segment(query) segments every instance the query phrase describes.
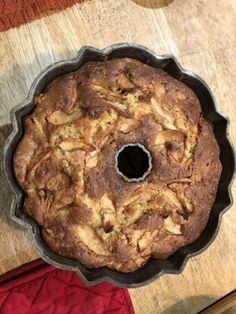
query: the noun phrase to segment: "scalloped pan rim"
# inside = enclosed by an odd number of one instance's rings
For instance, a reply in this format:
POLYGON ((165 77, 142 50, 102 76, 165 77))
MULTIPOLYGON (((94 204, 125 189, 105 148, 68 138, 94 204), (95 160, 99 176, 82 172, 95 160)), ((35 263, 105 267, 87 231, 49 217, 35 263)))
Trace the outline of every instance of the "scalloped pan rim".
POLYGON ((199 254, 211 244, 217 235, 222 215, 232 204, 232 200, 231 187, 233 179, 235 166, 235 155, 232 146, 228 137, 228 131, 229 119, 222 113, 218 111, 214 97, 205 81, 193 72, 183 69, 175 57, 171 55, 158 55, 147 48, 133 43, 120 43, 101 49, 88 46, 83 46, 79 51, 75 58, 58 62, 46 68, 33 82, 26 100, 11 110, 10 116, 13 130, 6 141, 3 152, 3 159, 5 174, 8 182, 13 192, 13 200, 11 205, 10 214, 11 218, 19 224, 27 228, 29 232, 34 245, 42 259, 55 267, 76 272, 87 285, 93 285, 103 281, 107 281, 118 286, 131 288, 143 286, 153 281, 163 274, 168 273, 175 274, 179 274, 182 270, 190 257, 199 254), (24 193, 17 183, 13 173, 12 160, 15 149, 23 134, 22 119, 30 113, 34 107, 34 97, 39 94, 50 81, 59 75, 76 70, 84 63, 88 61, 101 61, 123 57, 128 57, 136 59, 155 67, 161 67, 171 75, 186 84, 195 92, 199 99, 201 104, 204 116, 212 121, 216 138, 220 147, 220 157, 223 167, 223 169, 218 188, 216 199, 211 211, 208 223, 204 231, 196 241, 188 245, 181 248, 167 259, 163 261, 157 260, 151 258, 143 268, 131 273, 123 273, 109 269, 105 267, 94 269, 88 269, 79 262, 59 255, 52 251, 43 240, 40 234, 40 229, 36 222, 25 214, 22 210, 22 205, 24 197, 24 193))

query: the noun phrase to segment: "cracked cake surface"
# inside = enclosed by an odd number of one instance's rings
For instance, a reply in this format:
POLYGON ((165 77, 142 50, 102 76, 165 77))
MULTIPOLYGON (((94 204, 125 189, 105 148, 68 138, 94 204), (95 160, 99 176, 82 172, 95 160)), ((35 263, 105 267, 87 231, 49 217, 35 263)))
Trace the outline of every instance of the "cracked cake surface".
POLYGON ((24 119, 24 134, 15 152, 14 159, 14 168, 16 177, 20 185, 25 192, 24 211, 39 224, 43 238, 49 247, 59 254, 79 261, 89 268, 95 268, 104 266, 124 272, 133 271, 143 266, 149 258, 166 259, 179 248, 196 240, 206 226, 211 208, 214 202, 221 171, 221 164, 219 158, 219 148, 214 135, 212 125, 203 117, 199 101, 191 89, 162 70, 154 68, 133 59, 124 58, 101 62, 88 62, 76 71, 60 76, 52 81, 35 100, 35 108, 31 114, 24 119), (127 182, 118 173, 115 166, 115 154, 124 145, 130 143, 141 143, 152 155, 152 168, 150 173, 142 182, 127 182))

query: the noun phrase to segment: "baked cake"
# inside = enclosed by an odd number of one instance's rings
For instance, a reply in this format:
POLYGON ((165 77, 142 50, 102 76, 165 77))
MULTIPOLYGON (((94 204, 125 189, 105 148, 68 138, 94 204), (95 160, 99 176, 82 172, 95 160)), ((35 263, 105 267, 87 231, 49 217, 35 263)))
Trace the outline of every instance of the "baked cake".
POLYGON ((221 164, 219 158, 219 148, 214 135, 212 124, 203 117, 199 100, 191 89, 162 70, 147 65, 132 59, 125 58, 101 62, 88 62, 77 71, 60 76, 52 81, 39 96, 35 97, 35 109, 24 121, 24 134, 16 150, 14 157, 14 168, 16 177, 25 194, 24 211, 38 223, 43 237, 48 246, 56 253, 79 261, 89 268, 95 268, 104 266, 123 272, 135 271, 146 263, 149 258, 166 259, 181 247, 196 240, 205 227, 214 201, 221 172, 221 164), (137 143, 151 154, 151 168, 148 174, 141 180, 132 181, 119 171, 117 161, 117 152, 131 143, 137 143))

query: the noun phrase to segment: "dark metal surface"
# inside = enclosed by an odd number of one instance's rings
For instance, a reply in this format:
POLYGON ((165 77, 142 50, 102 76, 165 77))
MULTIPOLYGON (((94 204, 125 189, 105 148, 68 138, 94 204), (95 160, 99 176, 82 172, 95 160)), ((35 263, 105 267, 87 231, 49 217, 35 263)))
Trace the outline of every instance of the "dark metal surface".
POLYGON ((194 255, 198 254, 206 248, 215 238, 219 227, 219 223, 223 212, 227 210, 232 203, 232 199, 230 188, 234 172, 234 153, 227 136, 227 131, 228 119, 222 114, 217 112, 214 98, 209 88, 205 82, 195 74, 189 71, 184 70, 173 56, 167 55, 157 55, 148 49, 139 45, 127 43, 110 46, 101 50, 86 46, 81 48, 78 54, 74 59, 59 62, 48 67, 36 78, 30 90, 27 100, 15 108, 11 112, 11 121, 13 126, 13 130, 6 142, 4 149, 4 163, 5 173, 9 184, 13 192, 14 196, 10 212, 11 217, 18 223, 26 227, 29 231, 34 244, 39 254, 46 262, 60 268, 77 272, 86 284, 93 285, 105 280, 117 285, 124 287, 135 287, 144 285, 150 283, 164 273, 171 273, 176 274, 180 273, 189 258, 194 255), (22 119, 26 116, 31 113, 34 108, 34 97, 42 92, 45 86, 56 77, 62 74, 76 70, 84 63, 88 61, 101 61, 123 57, 128 57, 137 59, 154 67, 162 68, 174 77, 189 86, 199 98, 204 116, 214 124, 214 132, 220 148, 220 157, 223 167, 215 202, 212 208, 207 226, 201 235, 195 242, 180 249, 165 261, 150 259, 146 265, 137 271, 127 274, 111 270, 105 267, 96 269, 87 269, 80 263, 71 259, 63 257, 55 253, 47 247, 40 234, 40 228, 35 222, 22 211, 22 206, 24 197, 24 193, 17 183, 14 174, 12 164, 13 155, 16 147, 23 134, 22 119))

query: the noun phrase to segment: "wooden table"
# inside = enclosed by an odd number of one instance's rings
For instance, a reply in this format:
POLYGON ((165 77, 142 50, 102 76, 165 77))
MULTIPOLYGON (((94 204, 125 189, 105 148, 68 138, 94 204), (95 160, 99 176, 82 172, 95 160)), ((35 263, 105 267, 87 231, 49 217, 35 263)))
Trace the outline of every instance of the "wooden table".
MULTIPOLYGON (((35 76, 48 65, 59 60, 73 57, 82 45, 93 45, 101 48, 114 43, 129 41, 145 45, 160 54, 168 53, 174 54, 185 68, 193 70, 208 82, 216 98, 220 110, 229 116, 231 121, 229 133, 235 146, 236 143, 236 0, 230 0, 120 0, 91 0, 63 11, 47 14, 27 25, 0 34, 0 141, 2 145, 10 130, 9 110, 27 97, 27 92, 35 76)), ((137 314, 175 313, 195 313, 236 288, 236 206, 234 205, 223 217, 219 233, 213 244, 200 255, 193 258, 189 261, 180 275, 164 275, 153 283, 145 287, 130 290, 134 306, 137 314)), ((0 273, 6 272, 22 264, 38 257, 25 230, 14 224, 9 218, 11 195, 4 181, 3 173, 1 171, 0 210, 0 273)), ((233 194, 236 195, 236 185, 233 184, 233 194)))

